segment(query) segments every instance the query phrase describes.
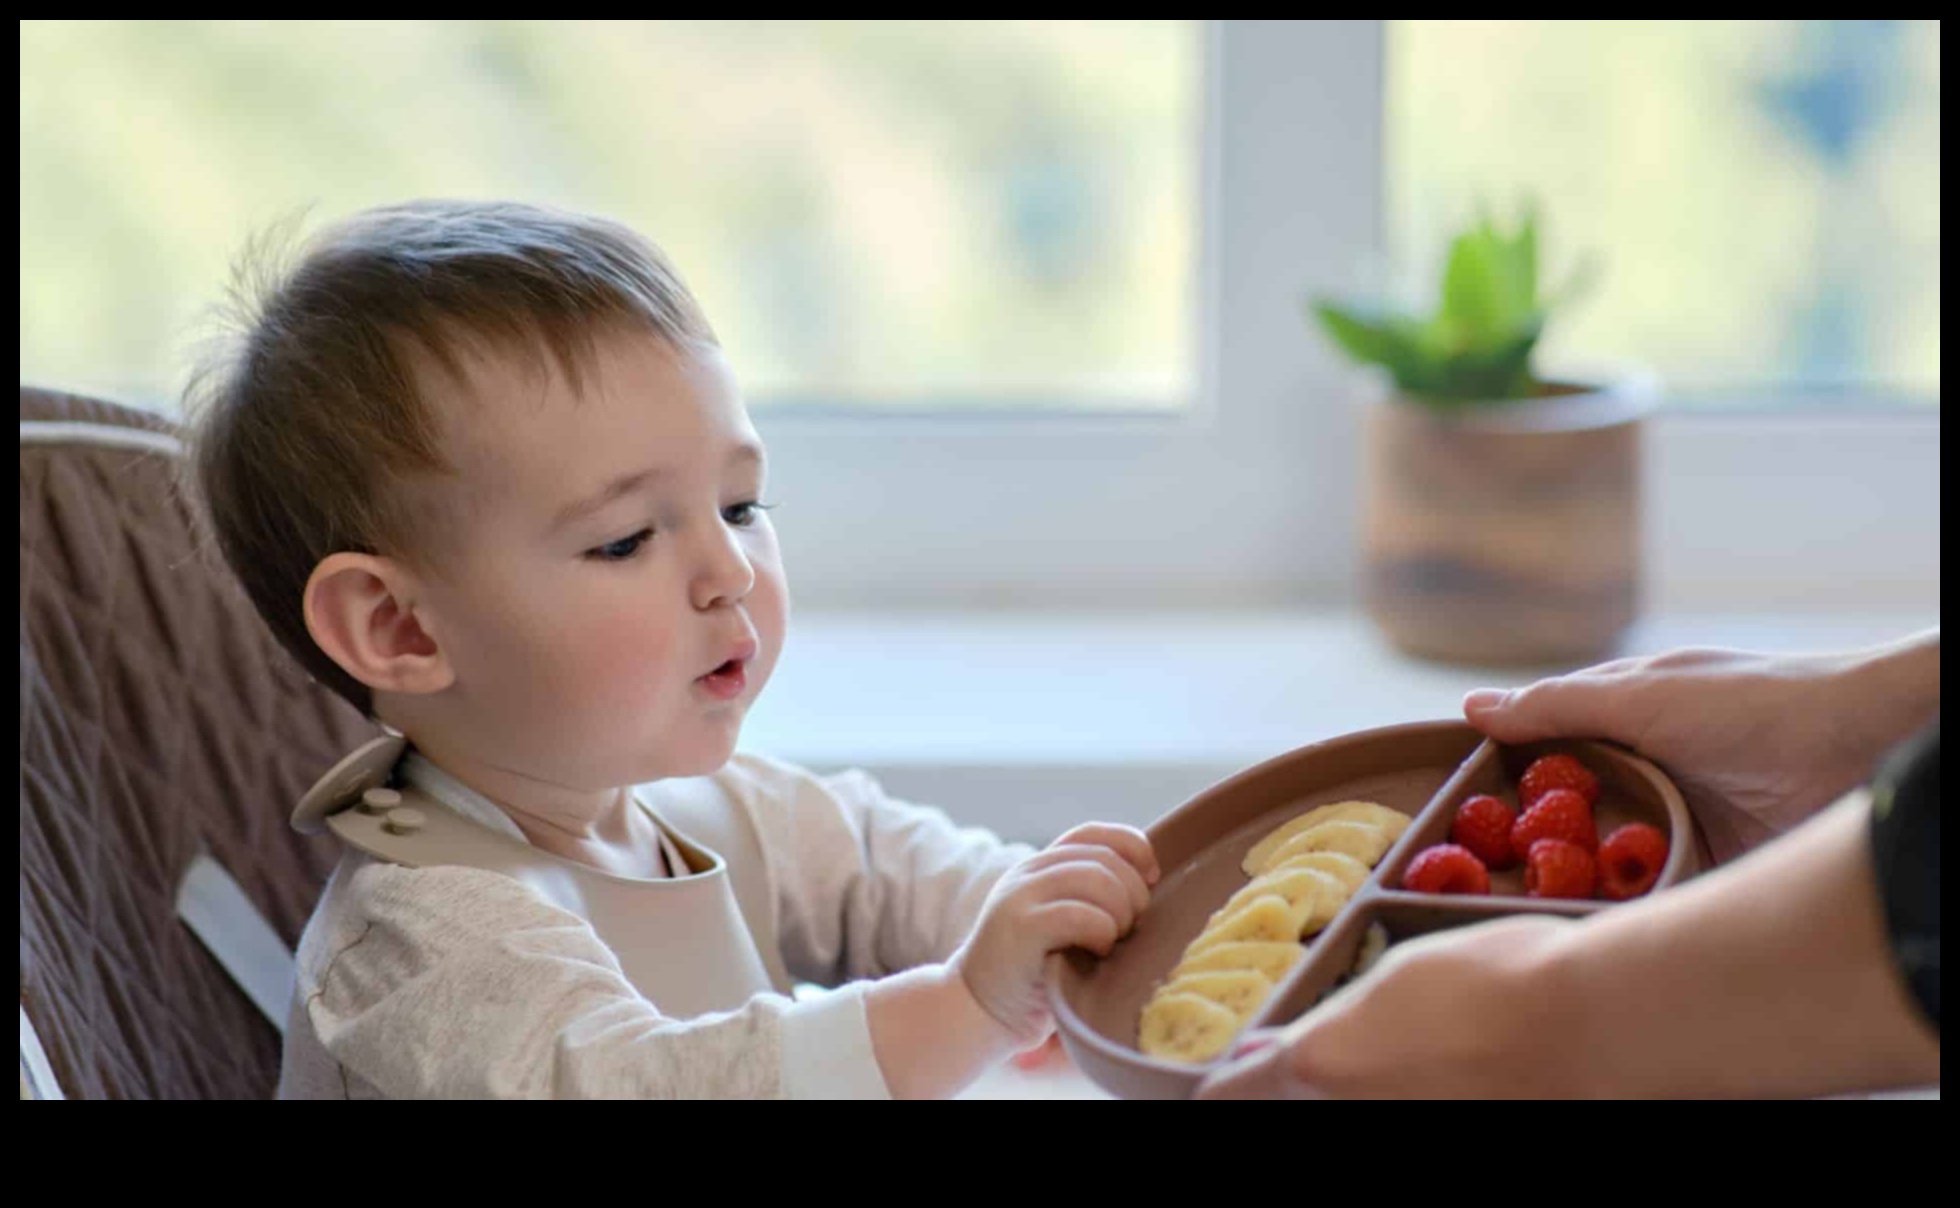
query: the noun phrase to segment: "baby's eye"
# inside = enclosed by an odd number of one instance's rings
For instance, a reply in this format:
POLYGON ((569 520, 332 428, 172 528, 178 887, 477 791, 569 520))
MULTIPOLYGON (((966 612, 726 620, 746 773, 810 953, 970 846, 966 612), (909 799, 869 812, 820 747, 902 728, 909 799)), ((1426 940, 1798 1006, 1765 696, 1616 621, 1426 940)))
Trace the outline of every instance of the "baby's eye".
POLYGON ((749 501, 733 505, 723 510, 723 518, 727 523, 740 527, 752 526, 758 518, 760 512, 768 510, 774 506, 754 501, 749 501))
POLYGON ((629 560, 637 554, 644 542, 650 539, 654 533, 650 528, 633 535, 601 546, 587 552, 587 556, 603 562, 619 562, 629 560))

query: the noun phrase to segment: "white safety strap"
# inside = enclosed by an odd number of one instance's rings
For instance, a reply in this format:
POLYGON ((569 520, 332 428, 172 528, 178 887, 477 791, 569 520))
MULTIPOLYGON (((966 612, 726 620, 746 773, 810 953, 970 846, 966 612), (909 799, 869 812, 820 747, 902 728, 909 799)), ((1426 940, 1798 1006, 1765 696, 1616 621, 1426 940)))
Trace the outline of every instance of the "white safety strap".
POLYGON ((183 453, 182 442, 175 436, 154 430, 100 422, 72 421, 21 420, 20 425, 20 443, 40 445, 77 444, 177 456, 183 453))
POLYGON ((20 1005, 20 1075, 22 1100, 64 1100, 65 1096, 54 1075, 49 1060, 25 1009, 25 1004, 20 1005))
POLYGON ((201 854, 193 860, 180 885, 175 903, 178 915, 264 1015, 283 1036, 295 980, 295 958, 232 876, 210 856, 201 854))

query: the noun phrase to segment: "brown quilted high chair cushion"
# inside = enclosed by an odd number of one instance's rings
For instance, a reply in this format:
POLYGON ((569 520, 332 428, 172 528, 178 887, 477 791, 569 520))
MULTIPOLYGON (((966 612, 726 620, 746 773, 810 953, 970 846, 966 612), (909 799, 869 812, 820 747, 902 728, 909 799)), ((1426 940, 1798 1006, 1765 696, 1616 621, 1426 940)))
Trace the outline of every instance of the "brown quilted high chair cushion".
POLYGON ((175 895, 188 863, 203 849, 230 871, 289 947, 295 944, 337 855, 330 839, 304 839, 286 824, 291 808, 318 775, 379 729, 304 674, 272 639, 233 580, 193 550, 187 512, 173 485, 171 424, 156 417, 80 397, 22 388, 20 461, 20 996, 62 1091, 67 1097, 268 1097, 277 1083, 281 1038, 175 914, 175 895))

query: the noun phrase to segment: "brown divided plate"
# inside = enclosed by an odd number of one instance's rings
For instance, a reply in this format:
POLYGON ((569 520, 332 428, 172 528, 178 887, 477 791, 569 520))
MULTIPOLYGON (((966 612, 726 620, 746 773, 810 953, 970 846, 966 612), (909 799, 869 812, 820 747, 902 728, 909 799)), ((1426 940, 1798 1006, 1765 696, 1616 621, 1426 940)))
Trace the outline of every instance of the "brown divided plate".
POLYGON ((1651 823, 1669 836, 1669 855, 1655 889, 1675 884, 1699 866, 1698 841, 1679 791, 1655 766, 1621 748, 1600 742, 1562 740, 1508 748, 1488 741, 1463 722, 1424 722, 1359 732, 1301 748, 1238 774, 1171 811, 1147 830, 1164 873, 1134 931, 1103 960, 1078 949, 1052 965, 1050 985, 1063 1044, 1084 1074, 1115 1095, 1134 1098, 1185 1098, 1223 1059, 1193 1066, 1151 1058, 1136 1049, 1138 1016, 1152 993, 1216 909, 1248 880, 1239 864, 1256 840, 1311 807, 1351 799, 1373 801, 1408 814, 1415 820, 1328 927, 1306 943, 1307 949, 1247 1027, 1278 1026, 1300 1016, 1350 970, 1370 923, 1380 921, 1393 939, 1522 912, 1579 916, 1612 906, 1608 901, 1549 900, 1525 897, 1520 869, 1493 872, 1491 896, 1430 896, 1399 890, 1402 872, 1419 851, 1447 839, 1457 805, 1476 793, 1493 793, 1516 808, 1516 779, 1533 759, 1554 752, 1572 753, 1601 779, 1602 791, 1594 812, 1601 838, 1630 820, 1651 823))

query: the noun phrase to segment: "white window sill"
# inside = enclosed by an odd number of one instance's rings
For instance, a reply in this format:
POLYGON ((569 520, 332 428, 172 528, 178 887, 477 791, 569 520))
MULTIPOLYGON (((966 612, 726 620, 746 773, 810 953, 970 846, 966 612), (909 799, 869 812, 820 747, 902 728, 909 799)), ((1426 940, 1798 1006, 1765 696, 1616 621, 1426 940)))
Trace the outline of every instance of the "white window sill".
MULTIPOLYGON (((899 797, 944 808, 959 821, 1042 844, 1070 825, 1092 819, 1143 825, 1225 775, 1300 745, 1353 730, 1401 722, 1459 716, 1460 697, 1471 688, 1525 683, 1532 672, 1488 672, 1416 662, 1396 654, 1360 616, 1348 613, 832 613, 798 614, 782 661, 745 729, 743 745, 821 771, 862 766, 899 797)), ((1721 645, 1770 650, 1842 649, 1891 639, 1939 623, 1937 613, 1837 615, 1676 615, 1653 618, 1634 631, 1622 652, 1637 655, 1687 645, 1721 645)))

